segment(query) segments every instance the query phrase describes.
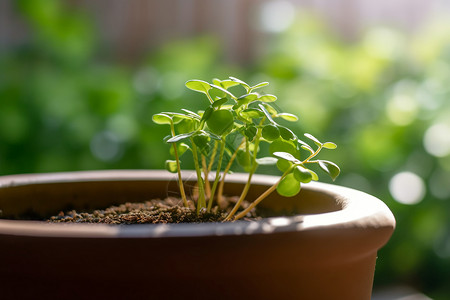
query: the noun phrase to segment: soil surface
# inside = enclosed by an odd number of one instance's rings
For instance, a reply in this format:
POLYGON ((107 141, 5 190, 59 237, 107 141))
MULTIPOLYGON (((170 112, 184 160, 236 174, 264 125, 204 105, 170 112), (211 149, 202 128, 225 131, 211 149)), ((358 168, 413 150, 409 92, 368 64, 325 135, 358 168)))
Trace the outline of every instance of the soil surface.
MULTIPOLYGON (((239 197, 227 197, 220 207, 216 206, 210 212, 202 211, 197 215, 196 209, 194 203, 188 199, 188 207, 184 207, 181 199, 176 198, 156 199, 139 203, 132 203, 130 202, 116 206, 112 206, 105 209, 88 212, 78 212, 74 210, 66 212, 61 212, 57 215, 49 218, 47 222, 90 223, 119 224, 127 225, 130 224, 147 224, 151 223, 155 224, 166 223, 192 223, 215 222, 222 222, 237 201, 239 197)), ((256 220, 262 218, 257 216, 256 211, 254 210, 243 220, 256 220)), ((241 208, 247 207, 250 203, 243 201, 241 208)))

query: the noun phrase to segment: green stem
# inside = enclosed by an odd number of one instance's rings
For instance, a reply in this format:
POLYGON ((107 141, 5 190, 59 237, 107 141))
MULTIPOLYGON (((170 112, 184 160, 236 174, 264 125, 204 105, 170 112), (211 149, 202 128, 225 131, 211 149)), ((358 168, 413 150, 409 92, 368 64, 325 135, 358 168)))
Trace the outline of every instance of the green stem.
POLYGON ((212 208, 212 204, 214 200, 215 191, 220 178, 220 174, 221 166, 225 150, 225 145, 226 145, 225 141, 225 137, 222 137, 220 151, 217 167, 216 173, 209 200, 208 205, 207 211, 210 212, 211 208, 212 208))
POLYGON ((262 194, 254 201, 244 210, 235 216, 234 220, 238 220, 246 215, 264 199, 273 192, 281 181, 283 179, 292 171, 293 167, 291 167, 281 176, 279 180, 262 194))
POLYGON ((194 163, 197 175, 197 179, 199 192, 197 204, 197 213, 198 215, 201 209, 202 208, 206 207, 205 196, 204 186, 203 179, 201 175, 201 172, 198 160, 198 156, 197 147, 194 142, 192 138, 191 139, 194 162, 194 163))
POLYGON ((258 166, 257 162, 256 164, 257 152, 262 133, 261 125, 262 125, 265 120, 263 117, 259 125, 257 133, 255 139, 253 152, 252 161, 252 167, 249 173, 248 179, 246 184, 237 203, 235 205, 232 210, 225 219, 225 221, 229 221, 234 215, 238 209, 245 198, 251 185, 251 181, 252 177, 256 170, 258 166))
POLYGON ((231 168, 232 165, 236 157, 239 150, 242 146, 246 139, 244 138, 241 143, 236 149, 230 159, 223 173, 223 175, 219 185, 218 194, 218 201, 219 203, 222 201, 223 197, 223 189, 225 181, 225 178, 231 168))
POLYGON ((323 145, 319 146, 319 148, 307 158, 303 161, 302 160, 301 164, 307 163, 310 163, 310 159, 311 159, 318 155, 318 154, 321 150, 323 147, 323 145))
MULTIPOLYGON (((180 161, 179 159, 177 147, 175 142, 173 145, 174 153, 177 165, 178 183, 181 195, 183 201, 183 205, 188 208, 188 204, 185 192, 184 187, 182 180, 181 171, 180 161)), ((171 128, 172 136, 175 136, 175 131, 173 122, 171 122, 171 128)))
POLYGON ((209 180, 208 181, 209 176, 209 172, 208 168, 206 164, 206 159, 205 155, 201 154, 202 161, 203 175, 204 173, 205 183, 205 191, 206 197, 210 197, 211 193, 211 188, 209 180))

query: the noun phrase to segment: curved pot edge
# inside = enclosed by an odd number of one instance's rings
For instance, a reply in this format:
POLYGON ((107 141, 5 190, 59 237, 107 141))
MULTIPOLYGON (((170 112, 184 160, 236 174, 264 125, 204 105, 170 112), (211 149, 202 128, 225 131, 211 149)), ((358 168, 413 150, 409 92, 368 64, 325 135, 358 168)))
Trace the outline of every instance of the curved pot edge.
MULTIPOLYGON (((342 204, 343 210, 319 214, 307 215, 298 215, 290 217, 273 217, 254 222, 239 221, 230 223, 185 224, 137 225, 121 226, 98 224, 52 224, 36 221, 0 220, 0 235, 18 235, 58 237, 111 238, 119 237, 128 238, 150 238, 222 235, 262 234, 281 232, 326 230, 331 227, 345 229, 372 228, 377 229, 384 228, 392 233, 395 227, 395 218, 387 206, 380 200, 363 192, 348 188, 330 184, 314 182, 303 186, 304 188, 329 195, 342 204)), ((102 170, 100 171, 89 171, 54 173, 8 175, 0 177, 0 188, 36 184, 42 184, 59 182, 129 180, 177 180, 175 175, 163 170, 102 170)), ((275 176, 265 175, 255 175, 253 182, 257 184, 272 184, 279 178, 275 176)), ((246 174, 236 173, 227 175, 227 182, 241 182, 247 178, 246 174)), ((189 178, 194 173, 187 171, 182 173, 184 178, 189 178)))

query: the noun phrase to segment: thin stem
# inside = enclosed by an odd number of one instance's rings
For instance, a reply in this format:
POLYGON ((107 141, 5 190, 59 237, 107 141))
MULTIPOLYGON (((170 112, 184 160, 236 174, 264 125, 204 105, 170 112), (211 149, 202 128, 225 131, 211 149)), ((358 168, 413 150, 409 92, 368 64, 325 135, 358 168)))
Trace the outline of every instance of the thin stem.
POLYGON ((226 142, 225 144, 225 137, 222 137, 220 151, 217 167, 216 173, 209 200, 208 205, 207 211, 210 212, 211 208, 212 208, 212 204, 214 200, 214 195, 220 178, 220 174, 221 166, 224 154, 226 142))
POLYGON ((197 147, 193 141, 192 137, 191 139, 194 162, 194 163, 197 175, 197 179, 199 191, 197 206, 197 213, 198 215, 201 209, 202 208, 206 207, 205 196, 204 185, 203 180, 201 175, 201 171, 199 166, 198 157, 197 147))
POLYGON ((225 181, 225 178, 231 168, 232 165, 236 157, 239 150, 242 146, 244 143, 246 139, 244 137, 241 143, 236 149, 232 155, 223 173, 223 175, 220 182, 218 192, 218 202, 221 202, 223 198, 223 189, 225 181))
POLYGON ((254 201, 244 210, 235 216, 234 220, 238 220, 246 215, 264 199, 272 193, 276 188, 281 181, 283 179, 291 172, 293 167, 291 167, 281 176, 279 180, 262 194, 254 201))
POLYGON ((318 149, 307 158, 303 161, 302 160, 301 164, 307 163, 310 163, 310 159, 311 159, 318 155, 318 154, 321 150, 323 147, 323 145, 322 145, 318 147, 318 149))
POLYGON ((225 221, 230 221, 233 216, 236 212, 245 198, 251 185, 251 181, 252 177, 256 170, 258 166, 257 162, 256 164, 257 152, 262 133, 261 125, 262 125, 265 120, 265 116, 261 121, 255 138, 254 146, 252 160, 252 167, 249 173, 248 179, 246 184, 237 203, 235 205, 232 210, 225 219, 225 221))
MULTIPOLYGON (((173 143, 174 154, 175 156, 177 167, 178 178, 178 182, 179 188, 183 202, 184 207, 188 207, 188 204, 185 192, 184 187, 182 180, 181 172, 180 159, 179 161, 178 150, 176 144, 177 143, 173 143)), ((171 122, 171 128, 172 136, 175 136, 175 131, 173 122, 171 122)))
POLYGON ((208 177, 209 179, 209 170, 206 164, 206 159, 205 155, 201 154, 202 161, 202 165, 204 177, 205 179, 205 189, 206 197, 210 197, 211 193, 211 188, 210 183, 208 177))

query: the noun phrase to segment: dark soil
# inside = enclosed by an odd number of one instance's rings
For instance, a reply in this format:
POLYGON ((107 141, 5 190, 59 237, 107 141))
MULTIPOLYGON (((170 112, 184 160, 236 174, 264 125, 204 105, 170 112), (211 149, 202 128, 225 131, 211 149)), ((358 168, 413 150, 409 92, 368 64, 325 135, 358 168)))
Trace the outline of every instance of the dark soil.
MULTIPOLYGON (((202 211, 197 215, 196 209, 192 201, 188 201, 189 207, 184 207, 181 199, 175 198, 157 199, 139 203, 127 203, 116 206, 112 206, 102 210, 96 210, 89 212, 78 212, 74 210, 66 212, 61 212, 57 215, 51 217, 46 221, 50 222, 89 223, 119 224, 126 225, 130 224, 185 223, 222 222, 226 218, 227 214, 231 210, 238 199, 235 197, 229 197, 222 206, 222 209, 216 206, 210 212, 202 211)), ((252 211, 246 220, 256 220, 261 218, 257 216, 255 211, 252 211)), ((244 201, 241 207, 246 207, 250 204, 244 201)))

